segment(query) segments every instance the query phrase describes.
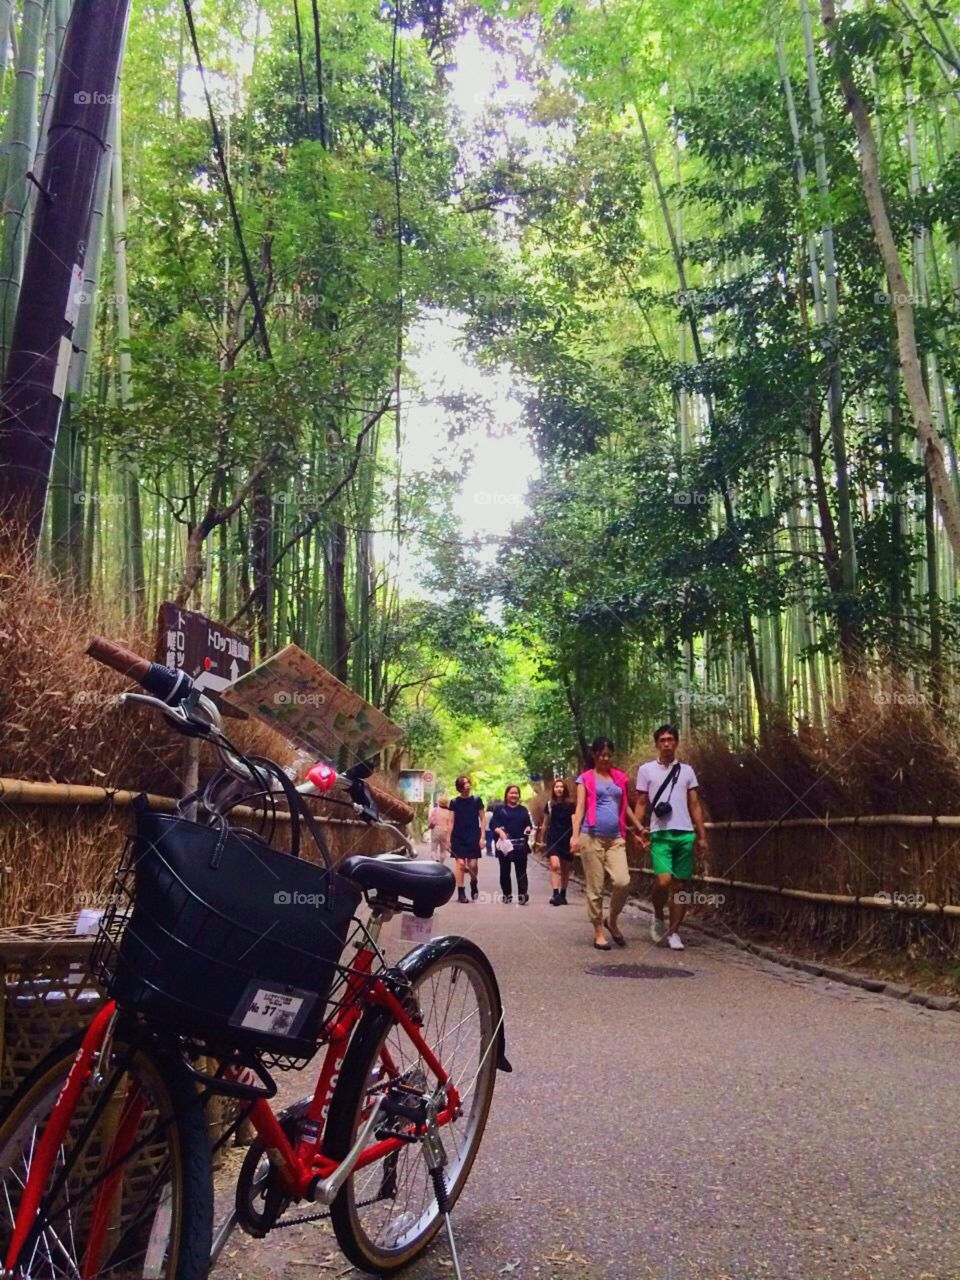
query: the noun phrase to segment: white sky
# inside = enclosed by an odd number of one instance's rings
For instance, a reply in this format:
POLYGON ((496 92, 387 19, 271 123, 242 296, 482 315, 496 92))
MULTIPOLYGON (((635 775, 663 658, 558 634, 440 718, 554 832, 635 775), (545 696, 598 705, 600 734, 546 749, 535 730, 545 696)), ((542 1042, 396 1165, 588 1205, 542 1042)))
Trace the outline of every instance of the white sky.
MULTIPOLYGON (((455 314, 435 312, 423 317, 408 340, 407 362, 413 385, 408 393, 404 417, 403 470, 427 470, 437 461, 452 469, 450 461, 468 454, 472 460, 465 474, 456 508, 465 537, 504 537, 512 523, 525 515, 527 490, 539 475, 539 464, 520 422, 522 389, 509 368, 479 369, 463 351, 462 319, 455 314), (465 434, 451 441, 450 432, 459 420, 434 400, 439 395, 481 396, 489 408, 465 434)), ((493 101, 500 107, 526 104, 535 92, 502 57, 487 49, 473 32, 457 40, 457 67, 449 75, 451 97, 467 128, 476 124, 493 101)), ((518 117, 506 121, 506 132, 533 145, 532 133, 518 117)), ((494 560, 497 548, 491 542, 480 557, 487 562, 494 560)))
MULTIPOLYGON (((408 384, 404 389, 402 470, 428 471, 437 461, 449 466, 452 458, 469 455, 472 460, 464 476, 457 508, 464 536, 486 538, 506 535, 512 522, 525 515, 527 489, 539 474, 539 466, 525 433, 519 427, 520 407, 515 380, 507 367, 492 371, 479 370, 462 349, 461 318, 449 313, 433 313, 422 318, 407 343, 408 384), (482 396, 489 408, 464 435, 451 442, 449 433, 457 420, 434 400, 439 394, 482 396)), ((519 76, 512 57, 490 51, 473 31, 456 41, 457 66, 448 75, 450 97, 466 128, 475 127, 492 104, 508 113, 499 117, 499 149, 506 150, 508 140, 523 141, 533 152, 541 151, 543 133, 528 127, 520 115, 510 115, 509 108, 529 105, 536 89, 519 76)), ((191 115, 206 115, 199 72, 187 67, 183 82, 184 109, 191 115)), ((416 549, 399 566, 404 589, 415 590, 416 549)), ((235 50, 241 74, 249 74, 252 51, 252 30, 250 43, 235 50)), ((222 92, 227 85, 220 75, 207 71, 212 93, 222 92)), ((487 563, 494 559, 497 548, 490 542, 481 556, 487 563)))
POLYGON ((461 348, 460 321, 455 314, 434 312, 421 318, 408 344, 407 362, 414 383, 404 415, 403 470, 427 470, 436 463, 456 471, 459 459, 470 456, 457 508, 465 536, 505 535, 511 523, 524 513, 527 490, 539 473, 539 465, 520 422, 522 407, 513 375, 505 368, 489 371, 478 368, 461 348), (450 431, 458 422, 458 417, 436 402, 438 395, 482 396, 488 410, 461 436, 451 440, 450 431))

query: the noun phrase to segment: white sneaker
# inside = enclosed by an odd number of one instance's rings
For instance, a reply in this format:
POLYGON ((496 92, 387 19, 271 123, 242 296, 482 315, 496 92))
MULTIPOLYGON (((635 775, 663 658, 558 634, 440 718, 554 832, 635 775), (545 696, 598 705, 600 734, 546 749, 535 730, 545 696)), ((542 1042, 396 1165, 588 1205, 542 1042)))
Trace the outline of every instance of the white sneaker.
POLYGON ((667 923, 665 919, 654 917, 650 927, 650 935, 654 943, 660 943, 666 935, 667 929, 667 923))
POLYGON ((670 949, 678 951, 685 949, 682 940, 676 932, 671 932, 667 937, 667 944, 670 949))

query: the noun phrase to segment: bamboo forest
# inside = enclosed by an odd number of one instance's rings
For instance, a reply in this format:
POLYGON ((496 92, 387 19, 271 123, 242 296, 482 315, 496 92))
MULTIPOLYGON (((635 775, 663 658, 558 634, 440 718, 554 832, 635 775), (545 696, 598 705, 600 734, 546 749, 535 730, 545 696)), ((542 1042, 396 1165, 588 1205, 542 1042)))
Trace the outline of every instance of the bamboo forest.
POLYGON ((0 1280, 439 1280, 960 1280, 960 1052, 960 0, 0 0, 0 1280))
MULTIPOLYGON (((245 631, 260 658, 293 641, 404 728, 405 761, 450 770, 467 740, 471 750, 538 777, 576 761, 598 731, 633 749, 661 718, 730 752, 776 739, 787 752, 828 738, 845 714, 936 726, 953 761, 960 537, 960 364, 960 32, 952 6, 920 0, 574 0, 570 2, 357 4, 355 0, 133 0, 112 92, 72 95, 105 122, 68 309, 70 343, 34 462, 13 397, 0 433, 0 494, 10 511, 30 493, 6 540, 68 599, 147 637, 164 599, 245 631)), ((0 6, 3 201, 0 342, 9 386, 23 378, 17 325, 38 308, 27 245, 56 204, 42 184, 72 0, 8 0, 0 6)))

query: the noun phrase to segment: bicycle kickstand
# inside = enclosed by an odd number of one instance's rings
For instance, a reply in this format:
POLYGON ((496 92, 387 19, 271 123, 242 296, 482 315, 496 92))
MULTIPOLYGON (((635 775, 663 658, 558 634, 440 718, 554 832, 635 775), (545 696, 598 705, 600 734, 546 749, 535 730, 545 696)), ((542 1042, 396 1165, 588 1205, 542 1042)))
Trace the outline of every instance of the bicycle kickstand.
POLYGON ((452 1222, 452 1210, 449 1200, 445 1171, 446 1161, 446 1153, 441 1140, 434 1116, 429 1116, 422 1139, 424 1157, 432 1180, 437 1203, 444 1220, 449 1249, 453 1265, 455 1280, 463 1280, 452 1222))

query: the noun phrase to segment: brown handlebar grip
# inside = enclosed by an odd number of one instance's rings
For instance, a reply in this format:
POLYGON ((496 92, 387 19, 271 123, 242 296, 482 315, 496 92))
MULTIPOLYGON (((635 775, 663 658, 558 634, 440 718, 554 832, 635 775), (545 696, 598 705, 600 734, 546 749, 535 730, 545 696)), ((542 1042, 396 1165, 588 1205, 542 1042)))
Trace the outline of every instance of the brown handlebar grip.
POLYGON ((147 674, 151 666, 151 662, 132 651, 101 636, 91 638, 86 648, 86 653, 102 664, 139 683, 147 674))

